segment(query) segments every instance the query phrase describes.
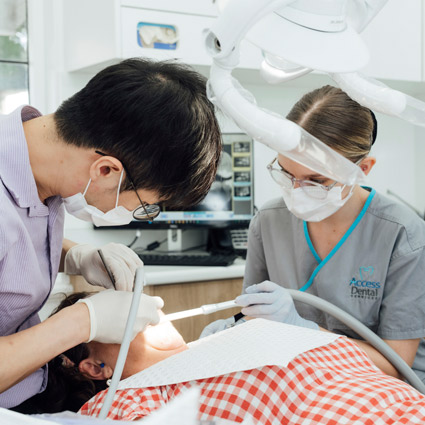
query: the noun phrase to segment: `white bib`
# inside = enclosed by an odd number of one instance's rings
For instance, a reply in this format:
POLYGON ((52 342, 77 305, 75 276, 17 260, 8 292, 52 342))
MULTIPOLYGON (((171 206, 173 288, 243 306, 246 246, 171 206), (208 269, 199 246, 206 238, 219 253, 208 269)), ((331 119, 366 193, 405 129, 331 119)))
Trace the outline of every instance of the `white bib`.
POLYGON ((168 358, 120 382, 118 389, 154 387, 208 378, 270 365, 287 366, 290 361, 298 355, 309 350, 328 344, 336 340, 339 335, 314 330, 262 319, 255 319, 188 344, 189 349, 168 358))

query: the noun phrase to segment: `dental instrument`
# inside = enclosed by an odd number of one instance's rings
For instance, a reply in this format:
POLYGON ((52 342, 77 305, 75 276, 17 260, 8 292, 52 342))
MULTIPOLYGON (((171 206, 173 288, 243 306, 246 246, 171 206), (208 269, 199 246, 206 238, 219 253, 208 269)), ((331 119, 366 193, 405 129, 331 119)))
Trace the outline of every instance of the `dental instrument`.
POLYGON ((168 314, 162 317, 160 323, 167 321, 172 321, 199 315, 206 315, 214 313, 226 309, 238 307, 234 300, 231 300, 223 302, 203 305, 198 308, 191 309, 173 313, 168 314))
POLYGON ((118 386, 126 360, 136 317, 145 281, 144 267, 140 267, 136 269, 133 291, 133 296, 129 312, 126 326, 120 350, 118 356, 114 372, 110 383, 108 392, 105 398, 105 401, 99 414, 99 419, 106 419, 118 386))
POLYGON ((105 258, 101 249, 98 249, 98 253, 100 257, 106 271, 112 283, 114 289, 116 289, 116 282, 114 277, 112 273, 107 265, 105 258))

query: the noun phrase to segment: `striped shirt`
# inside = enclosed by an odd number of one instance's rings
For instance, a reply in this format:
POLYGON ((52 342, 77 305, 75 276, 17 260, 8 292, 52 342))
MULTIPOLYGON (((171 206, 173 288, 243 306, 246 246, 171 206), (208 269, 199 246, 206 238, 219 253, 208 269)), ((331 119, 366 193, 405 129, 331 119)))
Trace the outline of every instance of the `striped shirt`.
MULTIPOLYGON (((0 336, 13 334, 31 327, 39 323, 38 312, 44 304, 50 293, 58 272, 62 247, 64 215, 61 197, 49 197, 44 204, 40 201, 35 181, 30 164, 28 150, 22 122, 41 116, 35 108, 23 106, 6 116, 0 116, 0 296, 0 336)), ((47 365, 0 395, 0 407, 8 408, 18 405, 30 397, 44 390, 47 382, 47 365)))

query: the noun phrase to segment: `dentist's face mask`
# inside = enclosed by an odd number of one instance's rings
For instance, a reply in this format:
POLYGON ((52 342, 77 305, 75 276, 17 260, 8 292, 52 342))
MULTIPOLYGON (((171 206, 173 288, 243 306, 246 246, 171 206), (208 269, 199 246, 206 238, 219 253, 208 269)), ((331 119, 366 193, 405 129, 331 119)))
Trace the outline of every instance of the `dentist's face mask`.
POLYGON ((346 186, 336 186, 336 182, 328 186, 325 186, 315 182, 303 180, 298 180, 281 169, 273 168, 273 164, 277 158, 275 158, 267 167, 272 177, 280 186, 283 198, 289 210, 297 217, 303 220, 313 222, 318 222, 323 220, 332 215, 342 207, 350 198, 353 192, 354 186, 350 187, 350 191, 346 197, 342 199, 342 192, 346 186), (299 184, 299 188, 294 188, 295 183, 299 184))
POLYGON ((118 206, 118 202, 121 184, 124 170, 123 170, 120 177, 117 192, 115 208, 105 213, 93 206, 88 204, 85 198, 85 195, 92 180, 90 179, 83 193, 78 193, 70 197, 63 199, 64 204, 67 212, 82 220, 91 222, 96 226, 117 226, 129 224, 133 218, 133 213, 122 206, 118 206))

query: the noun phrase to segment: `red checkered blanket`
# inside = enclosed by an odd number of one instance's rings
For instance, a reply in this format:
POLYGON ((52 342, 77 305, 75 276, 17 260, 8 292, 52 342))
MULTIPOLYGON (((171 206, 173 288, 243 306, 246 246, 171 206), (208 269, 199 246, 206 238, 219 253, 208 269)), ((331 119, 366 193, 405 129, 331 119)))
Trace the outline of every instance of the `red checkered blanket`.
MULTIPOLYGON (((306 352, 296 357, 286 367, 274 366, 266 366, 256 369, 200 380, 157 387, 118 390, 108 418, 114 419, 132 420, 144 417, 167 403, 189 387, 198 386, 201 390, 199 419, 208 420, 219 418, 240 422, 249 414, 261 425, 288 424, 371 424, 425 424, 425 397, 404 382, 384 374, 374 366, 363 351, 355 343, 342 336, 332 343, 306 352)), ((106 392, 103 391, 86 403, 79 412, 85 415, 98 415, 102 406, 106 392)))

